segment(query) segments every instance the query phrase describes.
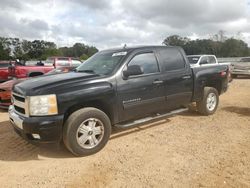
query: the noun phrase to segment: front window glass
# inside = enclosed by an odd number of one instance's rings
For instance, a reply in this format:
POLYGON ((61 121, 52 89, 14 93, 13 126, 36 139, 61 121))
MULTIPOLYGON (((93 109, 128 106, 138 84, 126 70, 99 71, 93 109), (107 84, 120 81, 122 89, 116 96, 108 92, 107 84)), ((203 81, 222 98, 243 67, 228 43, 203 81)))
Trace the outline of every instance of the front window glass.
POLYGON ((137 55, 130 61, 129 66, 134 65, 139 65, 142 69, 144 74, 147 74, 159 72, 159 70, 158 63, 157 63, 155 55, 152 53, 144 53, 146 54, 141 54, 137 55))
POLYGON ((101 52, 97 53, 80 65, 76 70, 78 72, 87 72, 102 75, 107 75, 111 74, 114 70, 119 64, 121 60, 127 53, 128 52, 101 52))

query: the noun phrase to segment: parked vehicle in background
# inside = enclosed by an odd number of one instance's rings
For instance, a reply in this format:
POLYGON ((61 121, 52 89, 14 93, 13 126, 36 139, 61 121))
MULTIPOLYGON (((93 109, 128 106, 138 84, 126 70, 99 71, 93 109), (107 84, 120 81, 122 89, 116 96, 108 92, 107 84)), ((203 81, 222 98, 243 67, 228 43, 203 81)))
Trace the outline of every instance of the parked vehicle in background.
POLYGON ((7 81, 9 78, 9 73, 8 68, 10 64, 11 61, 0 61, 0 83, 3 82, 7 81))
MULTIPOLYGON (((23 78, 21 79, 13 79, 0 84, 0 108, 7 109, 11 103, 11 92, 14 85, 31 78, 23 78)), ((74 70, 77 67, 59 67, 59 68, 51 70, 51 71, 45 74, 46 75, 58 74, 62 73, 66 73, 74 70)))
POLYGON ((215 55, 188 55, 187 57, 191 66, 193 67, 195 66, 199 66, 203 65, 201 66, 214 65, 218 65, 218 63, 217 59, 215 55))
POLYGON ((178 47, 158 46, 144 46, 146 47, 123 48, 100 51, 86 61, 76 69, 76 71, 64 74, 49 75, 31 79, 18 84, 13 87, 12 97, 14 102, 9 108, 9 116, 14 129, 18 134, 31 142, 59 142, 62 140, 69 151, 78 156, 89 155, 97 152, 103 148, 109 139, 111 132, 111 126, 126 127, 158 118, 160 118, 182 111, 183 107, 195 102, 197 105, 197 110, 204 115, 210 115, 216 112, 219 101, 219 96, 227 90, 228 86, 228 66, 224 65, 190 67, 190 65, 183 49, 178 47))
POLYGON ((244 57, 240 59, 240 61, 232 63, 232 77, 235 78, 238 76, 250 76, 250 57, 244 57))
POLYGON ((81 63, 81 61, 77 59, 68 57, 50 57, 52 58, 48 58, 45 62, 39 61, 35 64, 37 65, 23 65, 16 62, 17 63, 12 63, 12 66, 9 67, 9 74, 10 76, 18 79, 21 78, 32 77, 39 76, 45 74, 50 71, 56 68, 61 67, 76 67, 80 65, 81 63))
POLYGON ((23 79, 13 79, 0 84, 0 108, 4 109, 8 109, 9 105, 11 105, 11 92, 13 85, 14 85, 23 81, 27 79, 25 78, 23 79))
POLYGON ((227 62, 219 63, 215 55, 188 55, 187 57, 191 66, 191 67, 206 66, 211 66, 221 64, 227 65, 229 69, 228 79, 230 83, 232 80, 231 71, 232 67, 231 69, 231 64, 227 62))
POLYGON ((69 67, 79 67, 77 66, 81 65, 82 61, 78 60, 80 59, 69 57, 52 57, 48 58, 45 62, 45 66, 54 66, 57 67, 55 68, 64 66, 69 67))

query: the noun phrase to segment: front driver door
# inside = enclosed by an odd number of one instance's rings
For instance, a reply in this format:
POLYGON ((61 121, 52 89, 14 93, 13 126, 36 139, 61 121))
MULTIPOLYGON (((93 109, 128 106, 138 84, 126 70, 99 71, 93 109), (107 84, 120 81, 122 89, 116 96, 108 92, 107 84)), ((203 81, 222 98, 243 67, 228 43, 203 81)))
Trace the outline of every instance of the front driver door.
POLYGON ((117 88, 118 96, 119 110, 120 118, 119 116, 120 121, 126 121, 134 119, 141 117, 144 117, 152 113, 154 113, 161 109, 161 107, 165 100, 164 93, 163 83, 161 77, 160 68, 155 54, 151 51, 152 52, 142 52, 132 55, 125 68, 132 65, 139 65, 142 69, 144 73, 142 75, 132 76, 125 79, 121 77, 118 82, 117 88))

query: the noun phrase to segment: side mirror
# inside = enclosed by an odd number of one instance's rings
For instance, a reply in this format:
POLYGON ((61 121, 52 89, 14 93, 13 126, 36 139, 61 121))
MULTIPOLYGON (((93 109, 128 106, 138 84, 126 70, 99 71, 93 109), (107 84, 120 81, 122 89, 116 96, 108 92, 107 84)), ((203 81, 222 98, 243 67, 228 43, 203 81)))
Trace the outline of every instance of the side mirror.
POLYGON ((130 65, 132 66, 128 66, 126 71, 125 69, 123 72, 123 76, 127 78, 130 76, 136 75, 140 75, 144 73, 143 72, 142 68, 138 65, 130 65))

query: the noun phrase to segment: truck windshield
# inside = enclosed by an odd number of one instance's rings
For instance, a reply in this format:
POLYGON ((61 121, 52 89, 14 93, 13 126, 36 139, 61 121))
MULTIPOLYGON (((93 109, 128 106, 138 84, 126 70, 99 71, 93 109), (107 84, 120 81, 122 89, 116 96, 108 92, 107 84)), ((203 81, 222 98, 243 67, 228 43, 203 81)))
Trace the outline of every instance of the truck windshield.
POLYGON ((111 74, 114 70, 119 64, 121 60, 127 53, 127 52, 123 51, 125 52, 100 52, 96 54, 87 60, 79 66, 76 70, 76 72, 85 72, 92 73, 100 75, 107 75, 111 74))
POLYGON ((199 60, 201 56, 188 56, 189 63, 192 64, 196 64, 199 60))

